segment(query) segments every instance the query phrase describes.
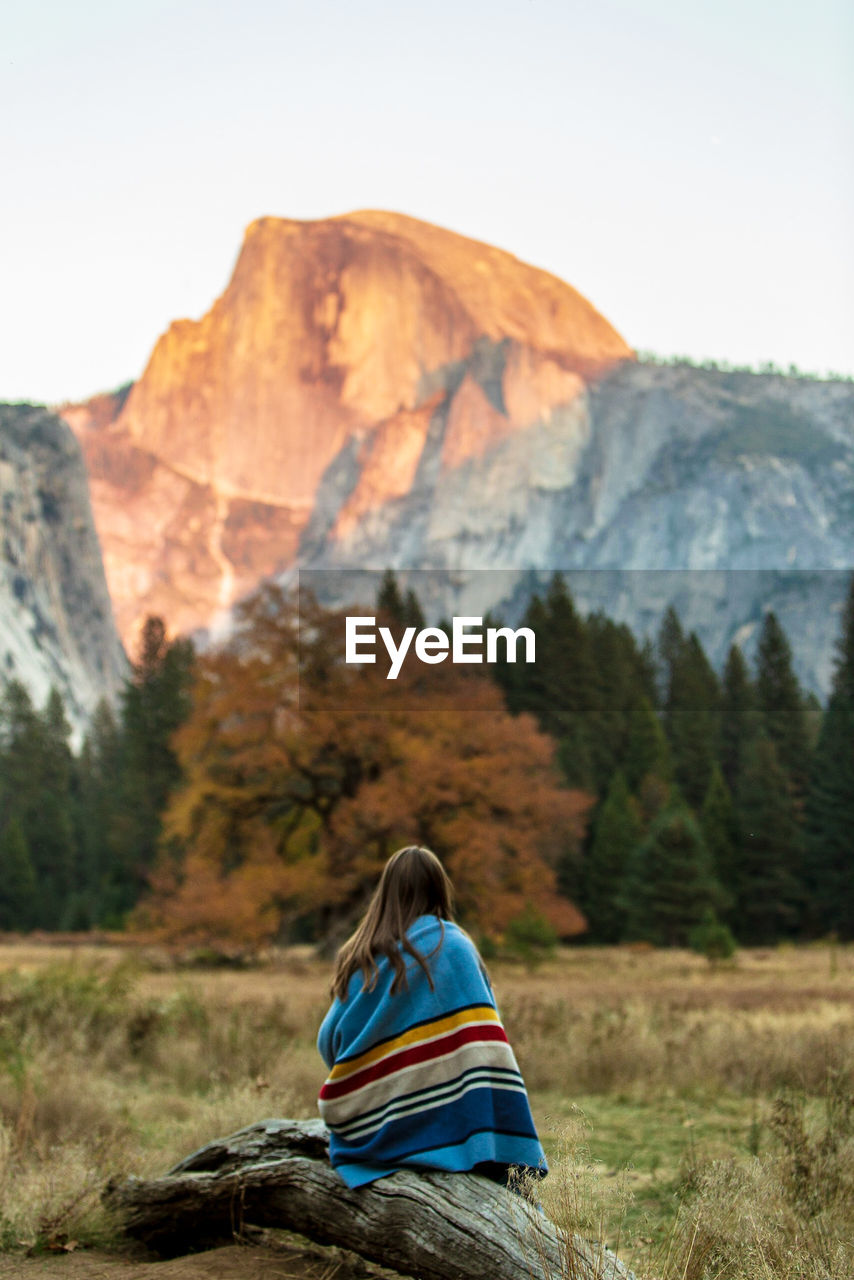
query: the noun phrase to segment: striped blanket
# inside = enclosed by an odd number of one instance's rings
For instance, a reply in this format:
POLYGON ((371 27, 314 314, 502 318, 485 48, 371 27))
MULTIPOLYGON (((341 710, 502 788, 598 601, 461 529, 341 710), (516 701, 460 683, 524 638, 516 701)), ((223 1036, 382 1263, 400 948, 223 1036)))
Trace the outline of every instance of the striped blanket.
POLYGON ((546 1173, 546 1160, 535 1129, 523 1081, 499 1017, 492 992, 473 944, 455 924, 426 915, 416 920, 407 936, 428 961, 435 989, 431 990, 422 968, 410 957, 406 957, 409 988, 391 996, 394 969, 384 957, 378 960, 379 976, 375 989, 365 992, 361 970, 352 976, 346 1001, 335 1000, 319 1030, 318 1047, 330 1071, 319 1095, 319 1110, 330 1132, 330 1159, 348 1186, 360 1186, 405 1167, 464 1171, 478 1168, 494 1177, 513 1165, 546 1173))

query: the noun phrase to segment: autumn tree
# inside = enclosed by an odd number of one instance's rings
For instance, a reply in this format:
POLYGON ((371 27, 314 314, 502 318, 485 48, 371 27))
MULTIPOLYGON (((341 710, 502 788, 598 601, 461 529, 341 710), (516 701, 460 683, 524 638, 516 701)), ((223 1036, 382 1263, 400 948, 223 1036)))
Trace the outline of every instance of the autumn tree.
POLYGON ((280 590, 268 586, 243 608, 235 635, 227 648, 201 658, 192 714, 174 739, 184 781, 166 811, 165 830, 174 852, 164 852, 153 879, 149 918, 177 936, 242 940, 284 936, 296 921, 310 919, 318 936, 339 933, 361 910, 388 855, 404 843, 425 843, 440 855, 454 880, 463 918, 483 933, 501 934, 513 919, 532 909, 564 937, 584 927, 577 908, 556 891, 556 866, 579 849, 589 797, 560 786, 552 761, 552 745, 526 716, 510 717, 491 681, 447 666, 440 675, 416 662, 391 683, 374 667, 348 667, 342 662, 344 617, 303 599, 300 615, 280 590))

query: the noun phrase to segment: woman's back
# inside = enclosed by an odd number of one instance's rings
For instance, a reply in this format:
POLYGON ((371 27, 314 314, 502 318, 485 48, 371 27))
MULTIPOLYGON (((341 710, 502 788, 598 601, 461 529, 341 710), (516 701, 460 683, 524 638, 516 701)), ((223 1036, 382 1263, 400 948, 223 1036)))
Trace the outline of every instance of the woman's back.
POLYGON ((330 1157, 346 1183, 356 1187, 405 1167, 462 1171, 480 1168, 491 1175, 515 1165, 545 1173, 545 1158, 536 1133, 522 1078, 496 1009, 490 986, 473 943, 455 924, 431 914, 419 916, 407 931, 406 940, 425 960, 426 968, 403 949, 407 980, 392 994, 398 972, 385 955, 375 957, 377 978, 371 987, 360 968, 351 974, 344 999, 335 1000, 320 1029, 317 1046, 331 1071, 318 1098, 320 1111, 330 1131, 330 1157))

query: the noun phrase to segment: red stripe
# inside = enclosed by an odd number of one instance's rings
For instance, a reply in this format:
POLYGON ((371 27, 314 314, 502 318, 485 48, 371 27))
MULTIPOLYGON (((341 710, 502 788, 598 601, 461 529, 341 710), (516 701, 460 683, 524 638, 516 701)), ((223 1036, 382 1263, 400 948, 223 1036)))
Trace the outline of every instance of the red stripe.
POLYGON ((479 1042, 507 1042, 507 1037, 502 1027, 496 1024, 477 1026, 463 1027, 434 1041, 410 1047, 388 1056, 341 1081, 327 1082, 321 1088, 319 1098, 326 1100, 340 1097, 371 1082, 392 1074, 407 1066, 428 1061, 446 1054, 464 1045, 479 1042))

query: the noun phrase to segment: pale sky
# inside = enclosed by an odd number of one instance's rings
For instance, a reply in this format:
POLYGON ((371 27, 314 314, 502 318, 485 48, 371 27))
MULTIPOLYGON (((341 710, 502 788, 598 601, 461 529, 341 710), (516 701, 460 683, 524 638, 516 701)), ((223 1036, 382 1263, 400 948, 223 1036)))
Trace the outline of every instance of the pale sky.
POLYGON ((137 0, 32 0, 6 7, 0 27, 0 399, 78 399, 140 376, 158 336, 174 318, 202 316, 227 283, 247 223, 262 215, 313 219, 367 207, 402 211, 499 246, 565 279, 588 297, 633 346, 657 352, 854 373, 854 9, 849 0, 681 0, 431 0, 137 0))

